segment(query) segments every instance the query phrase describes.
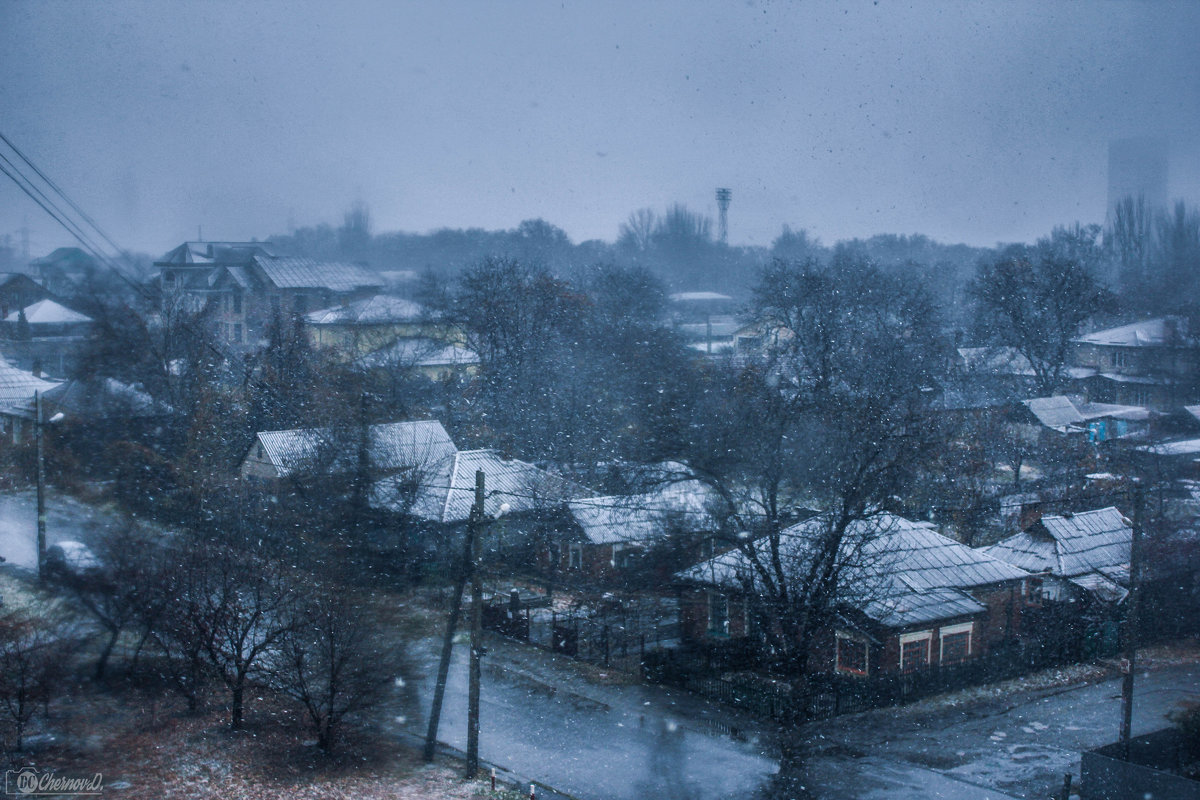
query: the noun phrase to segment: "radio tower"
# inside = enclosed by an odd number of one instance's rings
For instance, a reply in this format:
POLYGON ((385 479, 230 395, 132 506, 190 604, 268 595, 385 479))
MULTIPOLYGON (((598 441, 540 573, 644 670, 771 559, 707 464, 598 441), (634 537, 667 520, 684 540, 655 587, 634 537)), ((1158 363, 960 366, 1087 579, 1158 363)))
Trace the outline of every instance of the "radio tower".
POLYGON ((716 191, 716 197, 719 211, 718 228, 718 236, 720 244, 727 244, 728 231, 727 220, 727 213, 731 199, 731 190, 727 188, 718 188, 716 191))

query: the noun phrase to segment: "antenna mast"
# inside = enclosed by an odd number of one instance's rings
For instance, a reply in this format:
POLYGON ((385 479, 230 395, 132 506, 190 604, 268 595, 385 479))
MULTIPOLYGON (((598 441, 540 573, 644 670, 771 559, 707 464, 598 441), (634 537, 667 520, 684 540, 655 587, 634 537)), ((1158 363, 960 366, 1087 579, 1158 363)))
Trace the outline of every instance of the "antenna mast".
POLYGON ((718 188, 716 191, 716 197, 719 211, 718 228, 718 236, 720 244, 727 244, 728 233, 727 214, 731 199, 731 190, 727 188, 718 188))

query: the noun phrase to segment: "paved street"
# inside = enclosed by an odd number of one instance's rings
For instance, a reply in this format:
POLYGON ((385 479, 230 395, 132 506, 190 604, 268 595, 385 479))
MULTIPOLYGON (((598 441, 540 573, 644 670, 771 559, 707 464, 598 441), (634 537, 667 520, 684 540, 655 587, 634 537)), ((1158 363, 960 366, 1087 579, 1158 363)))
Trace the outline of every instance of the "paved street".
MULTIPOLYGON (((482 694, 481 757, 584 800, 619 800, 650 797, 702 799, 753 796, 777 769, 772 752, 770 727, 693 696, 656 687, 612 685, 586 680, 587 671, 565 659, 489 636, 482 694)), ((950 708, 917 706, 873 712, 813 724, 808 734, 814 745, 807 786, 819 800, 874 798, 893 800, 1044 798, 1052 796, 1069 770, 1078 778, 1079 751, 1114 740, 1120 704, 1120 681, 1109 680, 1095 685, 1023 693, 950 708)), ((1172 666, 1139 676, 1134 732, 1156 729, 1179 699, 1200 687, 1200 665, 1172 666)), ((466 685, 466 646, 459 645, 452 669, 440 739, 459 748, 465 747, 466 685)), ((420 660, 425 666, 420 706, 427 710, 433 675, 432 641, 420 660)), ((425 719, 408 719, 410 729, 423 732, 425 719)))
MULTIPOLYGON (((36 537, 36 494, 32 489, 0 494, 0 556, 6 559, 6 564, 27 570, 35 570, 37 562, 36 537)), ((121 524, 117 516, 105 513, 50 488, 47 494, 47 545, 60 541, 73 540, 91 543, 97 534, 121 524)))

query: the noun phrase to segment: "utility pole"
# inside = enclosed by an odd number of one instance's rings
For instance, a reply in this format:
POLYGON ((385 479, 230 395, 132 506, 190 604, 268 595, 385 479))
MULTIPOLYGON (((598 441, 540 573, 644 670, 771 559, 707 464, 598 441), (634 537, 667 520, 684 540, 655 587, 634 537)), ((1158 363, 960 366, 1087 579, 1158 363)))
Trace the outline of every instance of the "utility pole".
POLYGON ((434 759, 441 713, 452 653, 453 641, 461 614, 462 598, 467 579, 473 574, 473 561, 476 550, 475 541, 483 516, 482 486, 483 482, 483 471, 477 471, 476 499, 469 520, 465 545, 454 588, 451 611, 445 632, 424 749, 424 760, 429 763, 434 759))
POLYGON ((39 582, 45 579, 46 541, 45 477, 44 462, 43 423, 43 410, 41 392, 35 392, 35 425, 36 459, 36 494, 37 516, 37 571, 39 582))
POLYGON ((1143 486, 1139 484, 1134 487, 1134 513, 1132 530, 1129 572, 1129 592, 1126 605, 1124 673, 1122 687, 1122 714, 1119 737, 1121 759, 1129 761, 1137 645, 1140 557, 1140 541, 1142 537, 1145 495, 1143 486))
POLYGON ((484 522, 485 473, 481 470, 476 470, 475 501, 471 514, 470 524, 472 528, 471 581, 472 611, 470 637, 470 645, 466 779, 473 779, 477 774, 479 763, 480 687, 481 674, 480 659, 482 652, 482 593, 480 560, 483 520, 484 522))

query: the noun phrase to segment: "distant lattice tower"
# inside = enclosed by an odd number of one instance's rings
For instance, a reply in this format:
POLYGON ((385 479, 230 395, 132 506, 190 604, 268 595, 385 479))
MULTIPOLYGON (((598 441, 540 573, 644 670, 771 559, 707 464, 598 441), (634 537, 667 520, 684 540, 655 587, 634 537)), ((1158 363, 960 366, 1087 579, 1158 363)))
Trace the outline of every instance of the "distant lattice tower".
POLYGON ((718 228, 718 236, 721 244, 727 244, 728 232, 728 225, 727 214, 731 199, 731 190, 727 188, 718 188, 716 191, 716 197, 719 211, 718 228))

